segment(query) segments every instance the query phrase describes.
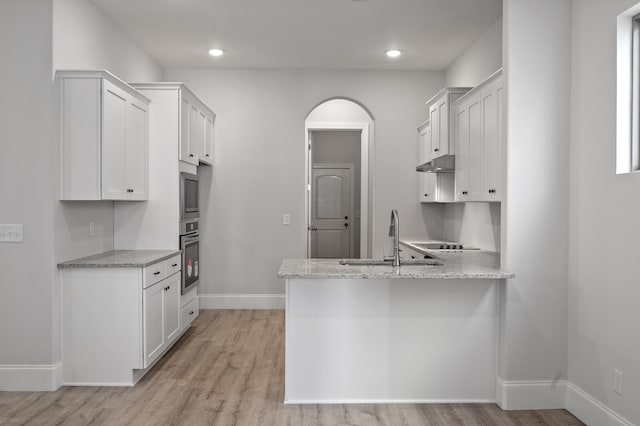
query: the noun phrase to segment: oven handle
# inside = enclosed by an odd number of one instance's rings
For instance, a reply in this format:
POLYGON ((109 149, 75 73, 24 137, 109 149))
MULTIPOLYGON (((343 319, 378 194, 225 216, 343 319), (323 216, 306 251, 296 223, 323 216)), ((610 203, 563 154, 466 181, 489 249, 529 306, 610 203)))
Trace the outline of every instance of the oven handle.
POLYGON ((199 242, 199 236, 194 236, 196 237, 187 237, 183 238, 182 242, 182 246, 195 242, 199 242))

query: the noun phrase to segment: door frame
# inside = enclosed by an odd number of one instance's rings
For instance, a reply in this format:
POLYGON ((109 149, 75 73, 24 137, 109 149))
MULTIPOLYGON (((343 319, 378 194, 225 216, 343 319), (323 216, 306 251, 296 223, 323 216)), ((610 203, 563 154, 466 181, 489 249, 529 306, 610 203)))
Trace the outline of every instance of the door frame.
MULTIPOLYGON (((317 164, 311 164, 311 173, 315 169, 340 169, 349 170, 350 174, 350 197, 349 216, 351 219, 349 223, 353 222, 355 218, 354 213, 355 209, 354 208, 355 194, 354 190, 355 186, 355 178, 354 174, 355 166, 353 163, 319 163, 317 164)), ((355 250, 354 231, 353 226, 349 226, 349 257, 353 259, 355 250)), ((310 197, 310 216, 309 221, 311 221, 313 197, 310 197)), ((310 256, 311 249, 310 244, 311 240, 310 236, 310 232, 308 232, 309 236, 308 235, 309 254, 310 256)))
POLYGON ((373 214, 370 215, 370 206, 373 196, 370 197, 370 188, 371 184, 369 171, 373 148, 370 137, 372 133, 371 123, 363 122, 305 122, 305 214, 306 220, 304 224, 304 232, 307 236, 306 253, 306 257, 310 258, 311 253, 310 246, 310 234, 309 227, 311 219, 311 199, 310 195, 311 189, 312 161, 311 163, 312 145, 312 139, 310 136, 312 131, 349 130, 361 132, 361 139, 360 148, 361 162, 360 215, 360 258, 366 258, 370 257, 369 243, 369 225, 374 221, 373 214))

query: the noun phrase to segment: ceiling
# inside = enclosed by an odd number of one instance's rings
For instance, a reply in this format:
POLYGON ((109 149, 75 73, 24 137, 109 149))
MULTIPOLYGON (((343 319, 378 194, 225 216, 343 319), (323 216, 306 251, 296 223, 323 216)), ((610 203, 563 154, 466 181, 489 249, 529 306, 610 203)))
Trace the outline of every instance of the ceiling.
POLYGON ((271 68, 444 70, 470 45, 502 15, 502 0, 90 0, 116 22, 164 67, 271 68), (393 48, 402 50, 404 55, 394 60, 388 59, 383 52, 393 48), (215 59, 206 53, 210 48, 222 48, 226 53, 215 59))

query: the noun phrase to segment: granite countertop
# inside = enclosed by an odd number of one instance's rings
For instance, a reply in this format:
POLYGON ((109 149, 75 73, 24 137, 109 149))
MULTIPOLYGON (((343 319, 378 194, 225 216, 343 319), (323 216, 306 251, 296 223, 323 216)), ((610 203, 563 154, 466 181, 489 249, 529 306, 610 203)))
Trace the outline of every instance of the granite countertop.
POLYGON ((58 264, 58 269, 81 268, 122 268, 145 267, 162 261, 181 253, 181 250, 117 250, 67 261, 58 264))
POLYGON ((282 263, 278 274, 279 278, 292 279, 415 279, 502 279, 515 278, 514 274, 499 269, 499 253, 480 250, 470 250, 468 251, 433 251, 427 252, 442 265, 402 265, 396 270, 391 266, 340 265, 338 259, 285 259, 282 263))

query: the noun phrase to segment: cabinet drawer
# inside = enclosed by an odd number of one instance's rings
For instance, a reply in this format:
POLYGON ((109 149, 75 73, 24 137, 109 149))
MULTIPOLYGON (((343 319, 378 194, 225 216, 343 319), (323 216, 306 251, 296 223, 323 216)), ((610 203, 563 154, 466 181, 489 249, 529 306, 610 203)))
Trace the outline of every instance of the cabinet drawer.
POLYGON ((147 288, 152 285, 168 277, 181 270, 181 254, 168 259, 146 267, 143 270, 143 281, 144 283, 143 288, 147 288))
POLYGON ((184 330, 189 327, 191 323, 194 319, 198 317, 199 313, 199 297, 196 297, 184 307, 181 312, 181 329, 184 330))
POLYGON ((166 278, 167 277, 166 262, 162 261, 148 266, 143 269, 143 288, 147 288, 156 283, 166 278))
POLYGON ((177 255, 165 261, 166 265, 166 276, 169 276, 181 270, 181 255, 177 255))

